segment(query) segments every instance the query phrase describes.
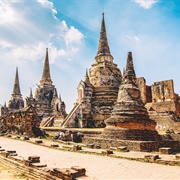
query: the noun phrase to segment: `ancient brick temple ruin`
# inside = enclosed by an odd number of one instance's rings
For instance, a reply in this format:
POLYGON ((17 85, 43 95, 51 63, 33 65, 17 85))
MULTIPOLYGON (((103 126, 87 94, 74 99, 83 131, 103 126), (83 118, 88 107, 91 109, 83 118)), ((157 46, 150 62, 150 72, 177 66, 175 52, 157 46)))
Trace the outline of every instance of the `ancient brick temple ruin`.
POLYGON ((14 84, 13 92, 11 96, 11 99, 9 100, 8 107, 9 110, 15 110, 20 109, 24 107, 24 101, 21 93, 19 80, 18 69, 19 68, 16 68, 16 72, 14 84))
POLYGON ((40 132, 39 128, 40 120, 36 112, 35 108, 30 105, 31 106, 24 107, 24 101, 21 93, 19 80, 18 69, 19 68, 16 68, 16 72, 13 90, 13 92, 11 96, 11 98, 8 103, 8 107, 6 106, 6 102, 0 109, 0 131, 6 133, 12 133, 30 136, 34 136, 39 134, 40 132))
POLYGON ((60 96, 58 97, 57 91, 55 87, 52 83, 50 72, 48 52, 48 49, 46 49, 46 54, 42 76, 40 83, 36 90, 35 96, 33 98, 32 89, 30 91, 30 96, 24 99, 21 94, 20 87, 18 72, 18 70, 16 67, 16 72, 13 91, 11 98, 8 103, 8 108, 5 103, 0 109, 0 124, 2 127, 2 131, 24 134, 32 136, 33 133, 37 134, 40 123, 41 121, 41 125, 44 126, 54 125, 59 126, 62 122, 66 116, 65 105, 64 101, 62 101, 60 96))
POLYGON ((120 70, 117 66, 113 61, 113 57, 110 52, 110 49, 108 43, 106 32, 104 17, 104 12, 103 14, 101 27, 100 36, 98 50, 95 59, 94 63, 89 70, 89 75, 86 71, 85 79, 80 81, 78 88, 78 98, 76 103, 74 107, 66 118, 62 126, 65 127, 105 127, 104 120, 109 117, 112 110, 113 105, 117 98, 117 95, 122 76, 120 70))
MULTIPOLYGON (((88 71, 86 71, 85 79, 80 81, 77 89, 78 91, 78 98, 76 103, 74 107, 68 115, 65 120, 62 124, 63 127, 105 127, 104 120, 110 117, 110 114, 117 99, 119 86, 122 78, 120 69, 113 62, 113 56, 111 55, 106 33, 105 22, 103 13, 99 42, 97 54, 95 58, 95 62, 88 71)), ((177 132, 180 132, 180 106, 179 95, 174 92, 173 80, 168 80, 164 81, 156 82, 151 86, 146 85, 146 81, 144 77, 136 78, 136 82, 141 93, 141 97, 144 104, 147 109, 151 119, 155 120, 157 123, 156 129, 161 130, 165 130, 173 129, 177 132)))
POLYGON ((32 106, 30 106, 17 110, 10 111, 2 116, 1 117, 2 125, 0 129, 1 132, 4 133, 11 133, 20 135, 24 135, 30 137, 41 135, 41 132, 39 128, 40 122, 40 121, 37 114, 35 110, 32 106))
POLYGON ((32 89, 30 92, 30 96, 25 99, 25 106, 27 106, 31 105, 36 109, 38 116, 42 118, 42 122, 41 125, 44 126, 53 126, 56 120, 58 125, 58 121, 63 121, 65 116, 66 116, 65 104, 64 101, 61 100, 61 96, 58 97, 57 91, 51 79, 49 62, 48 49, 46 49, 46 54, 45 58, 43 71, 41 81, 40 79, 40 83, 37 88, 35 94, 34 98, 32 94, 32 89), (55 117, 56 119, 55 121, 54 119, 55 117))
POLYGON ((18 69, 17 67, 16 69, 15 80, 14 82, 13 91, 11 95, 11 97, 8 103, 8 106, 7 106, 5 101, 4 106, 0 107, 0 116, 3 116, 9 114, 7 113, 14 110, 18 110, 23 108, 24 106, 24 101, 21 93, 19 80, 18 69))
POLYGON ((151 119, 155 120, 157 123, 156 129, 162 130, 166 130, 173 129, 178 132, 180 131, 180 118, 179 120, 180 112, 180 108, 179 95, 174 92, 174 87, 173 80, 168 80, 156 82, 151 86, 147 86, 146 84, 146 80, 142 77, 141 78, 137 78, 137 82, 139 89, 140 87, 141 95, 142 99, 145 104, 145 106, 147 109, 151 119))
POLYGON ((147 110, 144 106, 144 104, 141 98, 141 93, 136 82, 136 74, 135 74, 131 52, 129 52, 127 60, 126 69, 124 73, 122 82, 119 89, 117 100, 113 108, 110 118, 105 120, 106 126, 102 134, 98 137, 84 137, 83 143, 88 144, 92 143, 103 148, 109 148, 112 146, 118 147, 119 146, 126 146, 129 150, 148 151, 157 151, 161 147, 172 147, 173 150, 179 150, 179 142, 177 141, 164 140, 158 133, 155 129, 156 125, 156 122, 149 118, 147 110))

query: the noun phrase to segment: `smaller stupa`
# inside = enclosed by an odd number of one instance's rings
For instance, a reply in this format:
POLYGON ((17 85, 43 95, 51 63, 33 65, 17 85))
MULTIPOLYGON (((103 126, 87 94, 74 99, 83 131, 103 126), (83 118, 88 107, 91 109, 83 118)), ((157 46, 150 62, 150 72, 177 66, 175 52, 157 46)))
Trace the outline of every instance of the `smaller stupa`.
POLYGON ((118 97, 110 117, 105 121, 106 127, 102 136, 114 139, 131 140, 143 140, 148 141, 153 140, 159 140, 162 138, 157 134, 159 133, 155 130, 156 124, 156 122, 150 119, 146 108, 145 108, 141 98, 141 94, 139 89, 136 83, 136 75, 134 69, 133 61, 131 52, 128 52, 127 62, 125 72, 124 72, 122 84, 120 86, 118 94, 118 97))

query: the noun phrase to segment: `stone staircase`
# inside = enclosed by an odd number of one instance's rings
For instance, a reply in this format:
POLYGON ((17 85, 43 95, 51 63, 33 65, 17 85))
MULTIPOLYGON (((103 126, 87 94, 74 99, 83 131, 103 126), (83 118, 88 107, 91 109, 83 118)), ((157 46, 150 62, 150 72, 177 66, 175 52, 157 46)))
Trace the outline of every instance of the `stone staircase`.
POLYGON ((50 117, 43 118, 43 119, 40 125, 42 127, 48 127, 53 125, 54 121, 54 116, 50 117))
POLYGON ((71 111, 66 117, 64 121, 61 125, 61 126, 65 128, 66 127, 75 127, 75 120, 74 122, 75 117, 80 111, 81 103, 77 103, 71 111))

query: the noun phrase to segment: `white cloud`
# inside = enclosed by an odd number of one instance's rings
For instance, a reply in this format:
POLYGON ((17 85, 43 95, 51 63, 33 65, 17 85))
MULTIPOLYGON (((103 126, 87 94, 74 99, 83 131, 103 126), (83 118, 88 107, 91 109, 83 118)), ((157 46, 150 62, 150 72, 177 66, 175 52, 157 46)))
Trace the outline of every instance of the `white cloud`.
POLYGON ((158 0, 133 0, 134 2, 140 5, 140 7, 147 9, 151 8, 154 4, 158 2, 158 0))
POLYGON ((141 39, 137 36, 126 35, 125 38, 126 38, 131 41, 135 42, 139 42, 140 40, 141 39))
POLYGON ((6 23, 11 24, 9 23, 16 22, 18 19, 18 15, 17 13, 11 6, 12 1, 0 1, 0 24, 4 24, 5 25, 6 23))
POLYGON ((73 27, 71 25, 70 29, 66 32, 64 39, 65 38, 66 45, 69 47, 69 45, 74 44, 78 44, 82 41, 83 37, 83 34, 73 27))
POLYGON ((56 18, 55 14, 57 14, 57 12, 52 2, 50 2, 47 0, 37 0, 37 2, 41 4, 43 6, 47 8, 50 8, 51 9, 53 13, 55 18, 56 18))
POLYGON ((4 0, 0 2, 0 29, 1 27, 0 35, 0 53, 4 55, 4 60, 7 64, 12 62, 12 55, 15 63, 21 63, 24 61, 32 61, 39 60, 44 54, 45 48, 47 47, 54 52, 50 63, 56 62, 56 59, 62 59, 67 60, 71 59, 77 53, 81 46, 83 41, 84 36, 79 30, 74 27, 68 27, 65 21, 61 21, 55 17, 56 11, 52 3, 47 0, 40 0, 22 1, 4 0))

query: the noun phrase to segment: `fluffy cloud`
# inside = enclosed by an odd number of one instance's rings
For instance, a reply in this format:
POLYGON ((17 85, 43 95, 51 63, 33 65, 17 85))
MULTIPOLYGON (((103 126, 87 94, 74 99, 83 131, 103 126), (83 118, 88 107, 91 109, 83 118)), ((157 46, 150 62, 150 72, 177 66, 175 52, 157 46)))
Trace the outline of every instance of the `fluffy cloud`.
POLYGON ((140 40, 138 36, 133 36, 127 35, 124 37, 131 41, 135 42, 139 42, 140 40))
POLYGON ((10 56, 13 56, 15 62, 30 61, 39 60, 44 54, 45 48, 48 47, 53 51, 53 56, 51 62, 55 62, 59 58, 66 60, 72 59, 75 53, 79 51, 79 47, 82 45, 83 35, 79 30, 74 27, 68 27, 65 21, 61 21, 55 17, 57 12, 52 3, 47 0, 41 0, 19 1, 10 0, 8 1, 4 0, 0 2, 0 26, 1 30, 0 35, 0 52, 4 54, 6 58, 7 63, 12 60, 10 56))
POLYGON ((158 0, 134 0, 134 2, 139 4, 140 6, 141 7, 147 9, 151 8, 154 4, 158 2, 158 0))

